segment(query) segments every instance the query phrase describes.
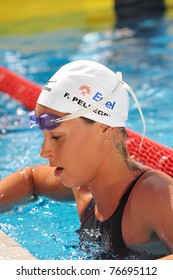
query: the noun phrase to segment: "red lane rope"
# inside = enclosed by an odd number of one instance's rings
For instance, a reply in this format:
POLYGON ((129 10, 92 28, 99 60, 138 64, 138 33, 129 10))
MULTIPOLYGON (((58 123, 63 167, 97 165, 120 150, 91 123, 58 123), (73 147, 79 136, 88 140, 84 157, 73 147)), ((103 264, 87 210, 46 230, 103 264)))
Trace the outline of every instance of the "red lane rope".
POLYGON ((136 160, 155 169, 161 170, 162 171, 173 177, 173 149, 170 148, 160 144, 146 137, 144 139, 141 150, 139 150, 139 147, 142 137, 141 135, 131 130, 127 129, 128 135, 127 146, 130 153, 135 159, 136 160))
POLYGON ((20 102, 21 103, 29 110, 33 110, 35 107, 36 102, 41 91, 41 87, 34 83, 20 76, 5 68, 1 66, 0 67, 0 91, 8 94, 13 98, 20 102))
MULTIPOLYGON (((127 129, 128 135, 127 146, 130 153, 136 160, 155 169, 158 169, 164 172, 173 177, 173 149, 162 145, 146 137, 145 138, 141 150, 139 150, 139 146, 141 141, 142 136, 134 131, 127 129)), ((9 94, 13 98, 20 102, 29 110, 34 110, 37 99, 41 91, 41 87, 38 85, 16 74, 5 68, 0 66, 0 91, 9 94)))

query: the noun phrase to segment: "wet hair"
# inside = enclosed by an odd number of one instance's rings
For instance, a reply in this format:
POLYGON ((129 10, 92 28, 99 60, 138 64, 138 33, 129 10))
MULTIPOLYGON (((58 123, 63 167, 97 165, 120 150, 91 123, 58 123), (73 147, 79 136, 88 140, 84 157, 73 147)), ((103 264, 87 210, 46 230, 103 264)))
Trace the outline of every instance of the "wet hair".
POLYGON ((124 138, 125 139, 129 138, 128 137, 127 131, 126 131, 125 127, 118 127, 119 130, 124 138))

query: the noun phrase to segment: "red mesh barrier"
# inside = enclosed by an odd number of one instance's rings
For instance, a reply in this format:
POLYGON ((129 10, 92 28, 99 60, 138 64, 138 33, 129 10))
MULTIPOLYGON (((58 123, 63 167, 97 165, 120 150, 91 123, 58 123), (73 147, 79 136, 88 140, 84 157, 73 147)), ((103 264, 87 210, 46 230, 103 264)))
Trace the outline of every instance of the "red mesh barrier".
POLYGON ((173 149, 169 148, 158 143, 146 137, 144 139, 141 150, 139 150, 139 148, 142 137, 141 135, 136 133, 131 130, 127 129, 128 137, 127 143, 128 149, 132 157, 133 155, 136 161, 138 161, 155 169, 158 169, 164 172, 173 177, 173 149))
MULTIPOLYGON (((136 160, 144 164, 156 169, 163 171, 173 177, 173 149, 167 147, 155 142, 148 138, 145 138, 142 147, 140 151, 139 148, 142 136, 136 133, 131 130, 127 129, 128 135, 127 146, 130 153, 136 160)), ((28 110, 34 110, 35 106, 38 96, 41 90, 41 87, 30 81, 10 71, 3 67, 0 67, 0 91, 9 94, 13 98, 17 100, 23 104, 28 110)))
POLYGON ((29 110, 33 110, 35 107, 36 102, 40 92, 41 92, 41 87, 34 83, 25 79, 3 67, 0 66, 0 91, 8 94, 13 98, 20 102, 29 110))

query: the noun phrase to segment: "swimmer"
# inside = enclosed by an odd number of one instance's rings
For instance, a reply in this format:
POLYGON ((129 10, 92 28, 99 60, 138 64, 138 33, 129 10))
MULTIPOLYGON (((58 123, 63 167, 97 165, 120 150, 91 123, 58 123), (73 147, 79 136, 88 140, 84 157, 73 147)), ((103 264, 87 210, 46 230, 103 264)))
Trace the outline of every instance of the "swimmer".
POLYGON ((27 167, 8 176, 0 181, 0 212, 8 211, 17 204, 22 203, 30 197, 35 200, 39 195, 56 200, 67 200, 75 199, 81 224, 79 231, 80 237, 89 240, 92 232, 92 238, 105 248, 105 252, 109 251, 113 253, 121 249, 133 250, 141 252, 147 252, 156 259, 173 259, 173 179, 163 172, 154 170, 137 162, 129 155, 126 145, 126 121, 128 117, 129 92, 136 104, 143 123, 143 137, 145 133, 145 121, 138 101, 133 91, 122 79, 121 73, 115 73, 100 63, 86 60, 78 60, 65 65, 55 73, 43 88, 36 105, 35 111, 29 113, 31 126, 37 126, 45 135, 40 154, 44 158, 48 159, 50 165, 43 165, 27 167))

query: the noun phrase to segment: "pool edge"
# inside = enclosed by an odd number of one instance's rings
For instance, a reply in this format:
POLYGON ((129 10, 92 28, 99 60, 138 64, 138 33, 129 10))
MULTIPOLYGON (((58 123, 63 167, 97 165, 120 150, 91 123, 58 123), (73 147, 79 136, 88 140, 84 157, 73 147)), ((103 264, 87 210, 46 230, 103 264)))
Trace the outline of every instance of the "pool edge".
POLYGON ((25 249, 21 247, 18 243, 11 238, 2 231, 0 229, 0 260, 37 260, 36 258, 25 249))

